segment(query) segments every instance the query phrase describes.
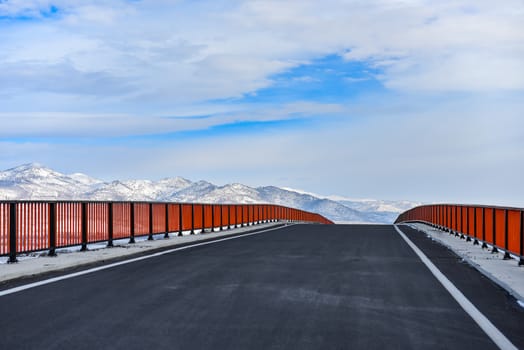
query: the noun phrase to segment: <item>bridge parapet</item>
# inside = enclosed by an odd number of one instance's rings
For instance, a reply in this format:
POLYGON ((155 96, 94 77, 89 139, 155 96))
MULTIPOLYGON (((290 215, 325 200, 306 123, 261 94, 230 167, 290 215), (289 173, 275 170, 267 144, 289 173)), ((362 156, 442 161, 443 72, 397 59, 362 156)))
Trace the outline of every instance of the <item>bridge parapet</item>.
POLYGON ((496 253, 499 249, 504 250, 504 259, 510 259, 512 254, 519 258, 519 265, 524 265, 524 208, 516 208, 491 206, 444 204, 434 204, 415 207, 399 215, 394 223, 423 222, 477 244, 482 244, 482 248, 490 248, 496 253))
POLYGON ((87 250, 87 244, 107 241, 107 246, 112 246, 115 239, 129 239, 130 244, 135 242, 135 237, 146 236, 151 240, 155 234, 164 234, 165 239, 174 232, 181 236, 185 232, 192 234, 199 230, 203 233, 276 221, 334 224, 319 214, 283 206, 270 204, 215 204, 193 203, 138 202, 80 201, 0 201, 0 255, 9 255, 9 262, 17 262, 16 254, 48 250, 50 255, 56 254, 55 249, 79 245, 82 250, 87 250))

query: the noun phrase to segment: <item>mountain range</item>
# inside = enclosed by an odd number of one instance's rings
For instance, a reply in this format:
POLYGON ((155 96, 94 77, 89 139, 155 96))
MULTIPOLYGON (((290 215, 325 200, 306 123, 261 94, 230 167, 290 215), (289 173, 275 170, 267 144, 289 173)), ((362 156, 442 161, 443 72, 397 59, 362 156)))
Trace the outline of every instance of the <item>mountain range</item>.
POLYGON ((409 201, 388 201, 369 199, 352 199, 336 196, 323 196, 298 190, 268 186, 254 188, 236 183, 219 186, 203 180, 194 182, 181 177, 168 178, 157 181, 143 180, 118 180, 107 182, 80 173, 64 174, 36 163, 30 163, 0 172, 0 200, 75 200, 152 201, 220 203, 269 203, 292 207, 318 213, 336 222, 359 223, 392 223, 400 213, 421 203, 409 201))

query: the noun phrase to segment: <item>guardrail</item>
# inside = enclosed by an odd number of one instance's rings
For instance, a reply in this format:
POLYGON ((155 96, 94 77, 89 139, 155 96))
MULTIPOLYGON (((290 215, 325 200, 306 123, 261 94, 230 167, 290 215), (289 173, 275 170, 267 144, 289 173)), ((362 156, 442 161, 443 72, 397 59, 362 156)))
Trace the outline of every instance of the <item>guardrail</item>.
POLYGON ((395 223, 412 222, 416 221, 426 223, 477 244, 481 242, 483 248, 488 248, 489 243, 493 252, 504 251, 504 259, 511 259, 511 253, 519 257, 519 266, 524 264, 524 208, 514 208, 487 206, 437 204, 439 205, 426 205, 413 208, 399 215, 395 223))
POLYGON ((212 204, 190 203, 139 202, 58 201, 16 201, 0 202, 0 256, 9 255, 9 262, 17 262, 16 254, 47 250, 51 256, 56 255, 56 248, 81 245, 81 250, 87 250, 87 244, 108 241, 107 245, 112 246, 115 239, 129 239, 130 244, 135 242, 135 237, 146 236, 151 240, 155 234, 163 234, 168 239, 169 233, 177 232, 180 236, 184 231, 193 234, 200 229, 202 233, 276 221, 306 222, 326 224, 334 223, 318 214, 282 206, 266 204, 212 204))

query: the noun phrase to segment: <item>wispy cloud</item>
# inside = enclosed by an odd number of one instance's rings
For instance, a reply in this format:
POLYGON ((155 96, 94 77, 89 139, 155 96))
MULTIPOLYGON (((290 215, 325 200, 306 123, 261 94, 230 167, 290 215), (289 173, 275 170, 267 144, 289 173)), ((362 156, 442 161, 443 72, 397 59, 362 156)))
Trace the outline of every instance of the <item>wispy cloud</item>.
POLYGON ((0 113, 0 122, 2 126, 0 133, 0 138, 50 138, 71 137, 108 138, 147 135, 161 135, 186 131, 205 130, 213 127, 237 123, 252 122, 270 122, 304 118, 314 118, 339 115, 345 110, 341 105, 333 104, 321 104, 304 101, 298 101, 288 104, 259 106, 255 108, 247 106, 204 116, 188 115, 165 115, 161 116, 99 113, 100 114, 92 114, 52 112, 0 113))

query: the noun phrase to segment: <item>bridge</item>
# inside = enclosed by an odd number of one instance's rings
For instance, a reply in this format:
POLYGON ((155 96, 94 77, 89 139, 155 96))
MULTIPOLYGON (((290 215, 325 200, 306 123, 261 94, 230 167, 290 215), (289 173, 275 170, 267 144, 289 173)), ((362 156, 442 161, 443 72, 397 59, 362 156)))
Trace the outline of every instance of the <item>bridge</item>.
POLYGON ((141 349, 145 348, 194 349, 342 349, 355 348, 448 349, 452 348, 505 349, 524 348, 524 311, 506 291, 460 259, 451 251, 404 223, 423 222, 487 246, 491 250, 498 249, 522 260, 523 229, 522 210, 511 208, 455 206, 427 206, 416 208, 400 215, 396 225, 330 225, 330 221, 316 214, 275 206, 247 206, 163 203, 53 202, 12 202, 3 204, 3 253, 9 261, 16 260, 18 254, 32 250, 44 250, 54 255, 59 247, 76 244, 84 248, 88 243, 133 238, 198 233, 204 240, 207 232, 215 231, 218 236, 243 225, 244 233, 179 246, 172 236, 174 246, 154 253, 78 269, 10 281, 0 285, 0 348, 91 348, 141 349), (276 225, 270 229, 260 229, 262 222, 276 225), (36 231, 40 238, 28 236, 36 231))

